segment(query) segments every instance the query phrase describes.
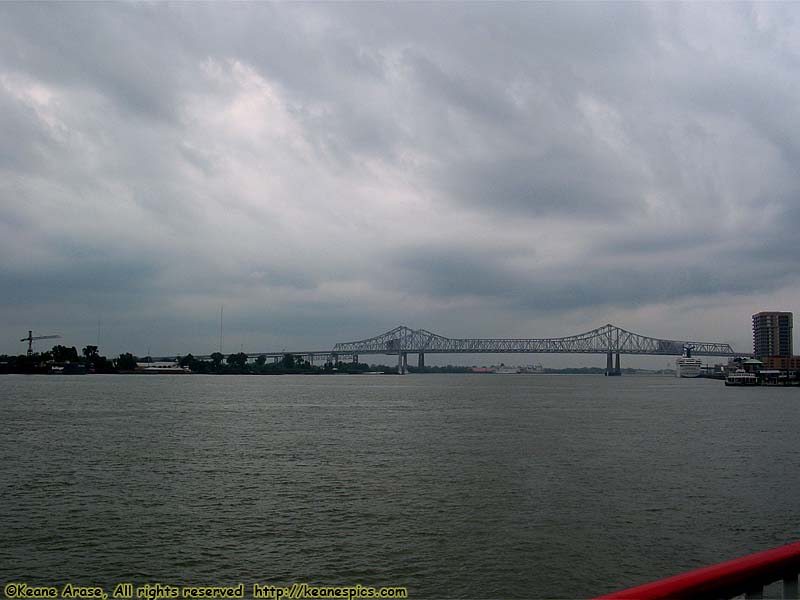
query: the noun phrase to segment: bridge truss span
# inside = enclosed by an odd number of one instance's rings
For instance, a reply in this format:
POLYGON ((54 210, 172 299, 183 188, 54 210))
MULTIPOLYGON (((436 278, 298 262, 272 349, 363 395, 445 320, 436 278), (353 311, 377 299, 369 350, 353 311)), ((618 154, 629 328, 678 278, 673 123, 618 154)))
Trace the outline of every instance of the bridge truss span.
POLYGON ((406 326, 399 326, 378 336, 362 340, 336 344, 331 352, 343 354, 454 353, 604 353, 651 355, 681 355, 686 347, 690 347, 694 356, 738 356, 731 346, 725 343, 659 339, 631 332, 611 324, 607 324, 591 331, 571 336, 552 338, 448 338, 423 329, 413 329, 406 326))

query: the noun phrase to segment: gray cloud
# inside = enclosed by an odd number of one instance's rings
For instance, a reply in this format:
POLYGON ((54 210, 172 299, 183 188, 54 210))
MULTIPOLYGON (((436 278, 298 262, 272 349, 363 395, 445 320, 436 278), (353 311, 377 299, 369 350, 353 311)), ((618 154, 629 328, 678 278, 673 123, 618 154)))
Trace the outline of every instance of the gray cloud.
MULTIPOLYGON (((477 297, 500 310, 515 310, 550 314, 574 309, 593 310, 600 315, 611 307, 634 307, 658 303, 672 303, 696 296, 725 294, 738 295, 757 289, 774 289, 793 283, 800 274, 800 268, 767 252, 756 262, 746 247, 731 247, 706 256, 704 260, 688 260, 671 257, 672 253, 686 249, 686 242, 657 240, 653 245, 636 238, 635 243, 625 243, 623 252, 605 252, 601 261, 592 260, 590 265, 553 268, 538 266, 535 260, 520 264, 496 252, 488 253, 472 248, 424 248, 407 251, 391 271, 399 288, 446 299, 477 297), (645 259, 637 265, 625 259, 634 254, 645 259)), ((693 257, 702 244, 696 241, 689 249, 693 257)))
POLYGON ((718 334, 748 345, 748 311, 793 306, 764 306, 772 298, 785 303, 799 291, 795 226, 800 212, 797 176, 799 110, 797 7, 790 4, 342 4, 4 4, 0 6, 0 307, 1 352, 17 351, 18 329, 56 330, 77 345, 95 340, 98 314, 108 322, 107 352, 125 350, 128 343, 181 351, 214 348, 215 315, 225 303, 232 338, 243 344, 292 346, 366 337, 401 322, 458 335, 467 322, 473 335, 564 333, 619 317, 671 337, 675 322, 700 338, 718 334), (716 325, 706 334, 714 312, 737 314, 735 332, 716 325))

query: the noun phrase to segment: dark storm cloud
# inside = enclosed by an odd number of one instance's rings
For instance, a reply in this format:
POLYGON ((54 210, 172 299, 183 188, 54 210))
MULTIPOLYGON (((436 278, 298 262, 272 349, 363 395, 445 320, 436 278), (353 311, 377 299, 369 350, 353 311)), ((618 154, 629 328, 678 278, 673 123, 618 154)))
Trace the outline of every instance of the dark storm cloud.
POLYGON ((148 296, 157 270, 154 266, 135 262, 135 257, 130 257, 127 262, 116 260, 105 262, 95 260, 79 259, 80 268, 55 266, 50 268, 38 269, 34 272, 23 269, 12 269, 25 266, 11 263, 12 270, 0 269, 0 286, 4 290, 2 302, 11 304, 72 302, 86 300, 87 294, 95 297, 99 296, 118 305, 121 301, 123 307, 137 304, 148 296))
POLYGON ((617 218, 623 214, 639 211, 640 199, 635 193, 640 187, 624 165, 617 164, 598 154, 594 156, 583 148, 550 148, 545 155, 493 156, 460 164, 451 164, 447 170, 438 174, 438 178, 455 202, 491 210, 506 210, 521 217, 535 217, 564 214, 576 219, 605 217, 617 218), (598 181, 614 181, 614 186, 598 187, 598 181))
POLYGON ((467 296, 475 296, 497 299, 507 298, 521 285, 513 272, 503 266, 501 253, 494 251, 484 251, 466 246, 447 248, 428 247, 409 249, 404 249, 393 267, 386 275, 400 281, 402 286, 416 294, 439 296, 447 298, 467 296))
POLYGON ((606 260, 593 260, 584 267, 540 267, 531 259, 527 265, 510 260, 500 252, 485 252, 467 247, 442 249, 437 247, 406 250, 390 272, 409 293, 437 296, 446 299, 477 297, 498 308, 552 312, 615 306, 629 308, 656 303, 671 303, 695 296, 726 294, 734 295, 745 294, 755 289, 772 289, 794 283, 800 275, 800 268, 792 257, 784 261, 778 248, 770 244, 767 253, 752 252, 752 244, 731 244, 724 249, 704 256, 704 260, 684 262, 670 256, 674 250, 690 250, 693 255, 703 245, 697 239, 690 245, 684 240, 647 242, 638 239, 624 243, 624 253, 606 252, 598 255, 606 260), (647 263, 636 265, 624 259, 633 255, 648 258, 647 263))
POLYGON ((678 232, 670 236, 661 235, 652 233, 646 234, 632 232, 604 242, 597 250, 610 257, 618 259, 633 255, 648 257, 657 257, 679 251, 689 251, 694 252, 701 249, 711 241, 708 235, 702 235, 698 232, 678 232))
POLYGON ((514 330, 522 315, 547 313, 546 319, 604 322, 609 311, 643 311, 667 324, 691 298, 746 306, 747 298, 790 297, 800 274, 795 226, 800 215, 800 188, 795 171, 800 152, 800 94, 797 7, 790 4, 443 3, 439 4, 162 4, 0 3, 0 276, 3 331, 56 326, 79 337, 96 326, 76 308, 70 326, 52 302, 57 298, 104 313, 132 337, 138 320, 160 323, 139 342, 200 344, 223 302, 236 334, 262 345, 312 341, 315 334, 346 339, 417 319, 433 330, 479 317, 486 332, 514 330))

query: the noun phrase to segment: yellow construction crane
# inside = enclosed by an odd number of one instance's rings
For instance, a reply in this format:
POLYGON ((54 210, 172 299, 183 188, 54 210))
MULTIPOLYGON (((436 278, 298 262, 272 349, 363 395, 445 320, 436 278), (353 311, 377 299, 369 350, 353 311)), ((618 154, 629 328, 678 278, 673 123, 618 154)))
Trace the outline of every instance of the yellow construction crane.
POLYGON ((28 346, 27 355, 30 356, 33 354, 33 341, 37 340, 50 339, 55 339, 62 337, 59 335, 32 336, 32 331, 29 330, 27 337, 19 339, 21 342, 28 341, 28 346))

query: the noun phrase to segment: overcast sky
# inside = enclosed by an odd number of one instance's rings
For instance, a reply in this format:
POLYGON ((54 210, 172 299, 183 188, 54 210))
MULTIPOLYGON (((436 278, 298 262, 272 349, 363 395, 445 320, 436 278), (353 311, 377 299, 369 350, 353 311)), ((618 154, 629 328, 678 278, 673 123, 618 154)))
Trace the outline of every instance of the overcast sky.
POLYGON ((0 352, 22 352, 25 333, 61 334, 66 345, 100 344, 102 353, 207 353, 218 347, 220 305, 224 305, 225 351, 324 348, 407 324, 454 337, 545 337, 575 334, 609 322, 654 337, 730 342, 743 352, 751 349, 750 315, 760 310, 795 310, 800 296, 800 5, 793 3, 528 3, 495 4, 0 3, 0 352))

